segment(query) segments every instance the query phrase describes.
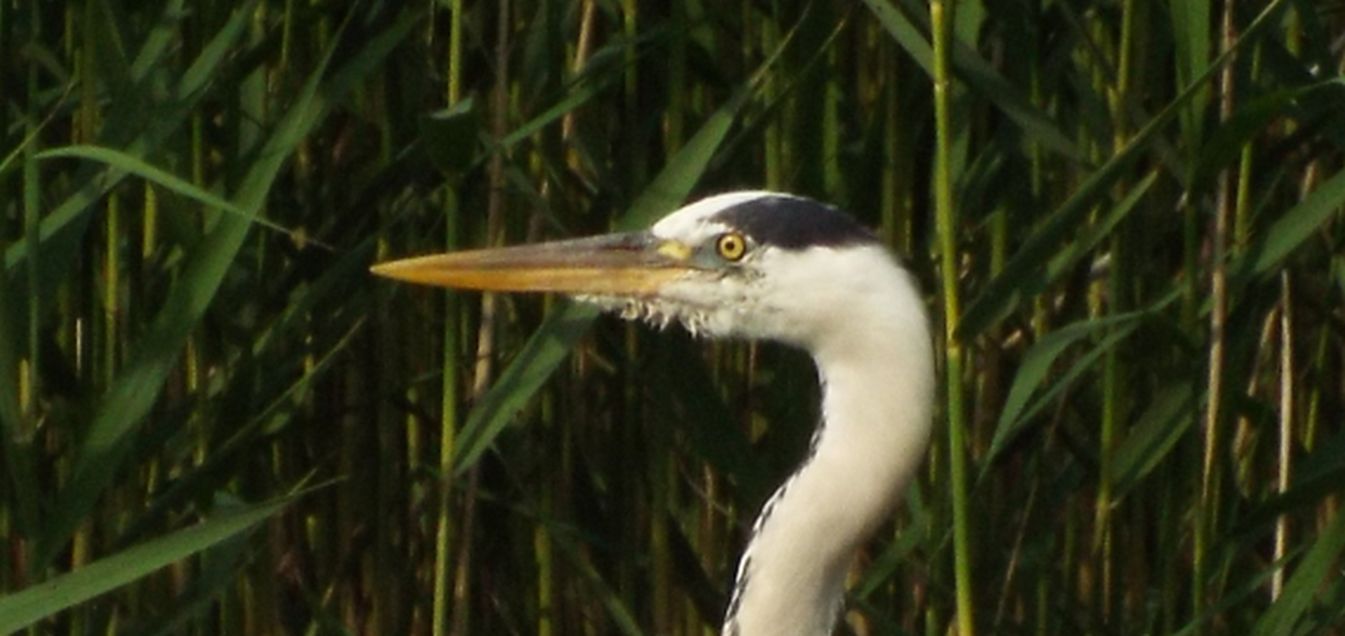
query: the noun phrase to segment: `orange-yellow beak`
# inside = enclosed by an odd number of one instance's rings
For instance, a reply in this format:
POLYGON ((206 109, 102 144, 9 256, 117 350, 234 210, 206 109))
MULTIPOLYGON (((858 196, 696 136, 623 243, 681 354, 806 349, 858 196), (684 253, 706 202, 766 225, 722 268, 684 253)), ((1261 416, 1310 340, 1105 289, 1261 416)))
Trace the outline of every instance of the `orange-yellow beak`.
POLYGON ((692 264, 692 250, 680 242, 658 238, 647 232, 632 232, 501 248, 472 250, 404 259, 375 265, 370 270, 378 275, 413 283, 462 289, 525 292, 559 292, 571 294, 622 296, 650 296, 664 284, 698 269, 692 264))

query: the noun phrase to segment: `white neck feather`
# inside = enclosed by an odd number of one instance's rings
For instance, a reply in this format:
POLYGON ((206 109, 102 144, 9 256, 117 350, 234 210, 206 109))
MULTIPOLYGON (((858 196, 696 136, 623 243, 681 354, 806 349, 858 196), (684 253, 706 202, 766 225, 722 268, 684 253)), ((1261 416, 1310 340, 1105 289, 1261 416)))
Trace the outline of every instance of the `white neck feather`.
POLYGON ((890 514, 923 457, 930 431, 934 373, 929 332, 921 301, 902 271, 902 276, 899 302, 874 301, 870 307, 847 307, 844 328, 825 330, 826 338, 809 344, 823 385, 822 421, 808 458, 765 504, 740 562, 734 596, 722 632, 727 636, 830 635, 843 601, 845 577, 857 549, 890 514))

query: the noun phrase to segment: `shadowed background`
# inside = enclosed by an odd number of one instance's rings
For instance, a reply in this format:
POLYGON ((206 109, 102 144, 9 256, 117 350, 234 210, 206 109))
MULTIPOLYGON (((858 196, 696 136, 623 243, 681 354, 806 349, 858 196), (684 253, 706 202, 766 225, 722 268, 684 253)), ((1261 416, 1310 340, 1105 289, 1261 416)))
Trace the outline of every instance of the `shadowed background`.
POLYGON ((677 328, 660 335, 555 299, 481 296, 407 287, 369 276, 370 263, 417 254, 643 227, 690 198, 743 187, 785 190, 837 204, 877 231, 921 278, 941 337, 950 323, 961 351, 960 391, 943 394, 930 455, 902 510, 865 551, 852 582, 848 632, 944 634, 960 621, 992 634, 1340 633, 1345 614, 1345 515, 1338 514, 1345 477, 1345 303, 1344 3, 1333 1, 950 1, 951 69, 934 65, 928 4, 915 0, 726 2, 629 0, 359 3, 284 0, 0 2, 0 538, 0 633, 211 633, 700 634, 717 628, 738 551, 760 503, 805 451, 816 416, 816 379, 805 355, 778 346, 696 342, 677 328), (959 213, 937 232, 934 158, 937 132, 947 140, 947 178, 959 213), (949 117, 935 119, 934 76, 949 82, 949 117), (950 283, 961 297, 953 316, 944 309, 950 283))

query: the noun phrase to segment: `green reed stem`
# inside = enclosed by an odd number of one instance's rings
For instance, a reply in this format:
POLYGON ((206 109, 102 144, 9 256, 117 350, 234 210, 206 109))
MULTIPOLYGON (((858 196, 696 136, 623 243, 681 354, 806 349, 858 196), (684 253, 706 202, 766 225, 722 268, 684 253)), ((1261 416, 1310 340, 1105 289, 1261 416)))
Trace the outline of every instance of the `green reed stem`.
MULTIPOLYGON (((1113 347, 1104 357, 1101 425, 1099 435, 1099 482, 1094 504, 1094 525, 1093 546, 1099 578, 1099 613, 1104 624, 1112 624, 1115 592, 1115 540, 1112 516, 1113 507, 1112 476, 1117 435, 1125 412, 1125 377, 1120 353, 1113 347)), ((1125 147, 1129 140, 1128 110, 1132 72, 1134 29, 1136 8, 1134 0, 1125 0, 1123 6, 1114 85, 1109 92, 1113 134, 1112 153, 1125 147)), ((1129 309, 1126 225, 1121 223, 1111 236, 1107 307, 1107 314, 1118 315, 1129 309)), ((1113 189, 1119 194, 1125 193, 1125 179, 1119 179, 1113 189)))
MULTIPOLYGON (((453 532, 451 476, 456 437, 456 424, 459 418, 458 412, 461 362, 458 340, 460 333, 460 310, 455 292, 447 292, 444 296, 443 356, 441 389, 440 430, 441 441, 438 462, 436 531, 434 549, 435 555, 433 577, 432 636, 443 636, 449 624, 448 605, 451 581, 449 569, 453 532)), ((462 75, 462 0, 452 0, 450 7, 450 29, 448 53, 448 82, 446 100, 450 108, 460 100, 462 75)), ((452 250, 460 245, 460 218, 456 188, 449 184, 444 191, 445 249, 452 250)))
POLYGON ((944 307, 948 434, 950 459, 949 472, 953 514, 953 541, 958 635, 974 636, 973 598, 969 530, 970 503, 966 476, 964 395, 962 382, 963 346, 956 331, 960 315, 957 281, 957 218, 953 199, 951 167, 953 135, 951 116, 951 92, 950 43, 955 0, 933 0, 930 4, 934 59, 934 97, 936 134, 935 185, 936 222, 941 260, 941 276, 944 307))

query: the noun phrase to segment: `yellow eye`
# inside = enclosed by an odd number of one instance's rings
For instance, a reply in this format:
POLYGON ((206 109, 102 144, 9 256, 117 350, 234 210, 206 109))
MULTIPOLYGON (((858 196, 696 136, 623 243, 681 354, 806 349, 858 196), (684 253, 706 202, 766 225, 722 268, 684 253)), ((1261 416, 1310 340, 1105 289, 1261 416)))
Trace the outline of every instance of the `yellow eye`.
POLYGON ((729 232, 720 235, 716 241, 716 248, 719 255, 726 260, 735 262, 743 258, 747 249, 746 239, 740 234, 733 232, 729 232))

